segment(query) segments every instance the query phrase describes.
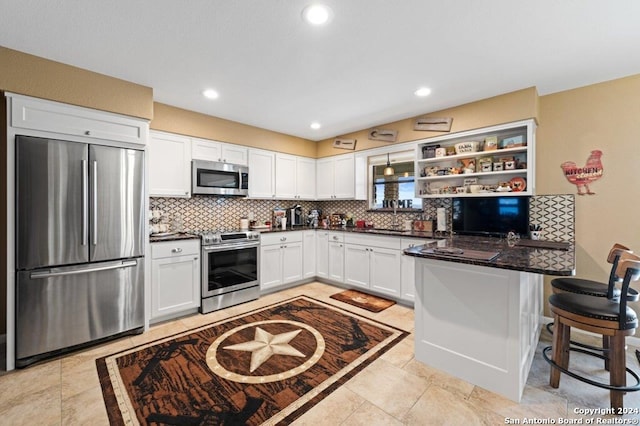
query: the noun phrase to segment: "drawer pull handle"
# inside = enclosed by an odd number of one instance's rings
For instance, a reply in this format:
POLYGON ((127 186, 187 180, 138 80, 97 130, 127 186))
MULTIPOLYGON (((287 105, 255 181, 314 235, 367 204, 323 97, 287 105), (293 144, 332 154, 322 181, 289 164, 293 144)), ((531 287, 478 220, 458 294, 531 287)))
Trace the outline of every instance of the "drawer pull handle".
POLYGON ((173 253, 180 253, 182 252, 182 248, 175 248, 170 251, 173 253))

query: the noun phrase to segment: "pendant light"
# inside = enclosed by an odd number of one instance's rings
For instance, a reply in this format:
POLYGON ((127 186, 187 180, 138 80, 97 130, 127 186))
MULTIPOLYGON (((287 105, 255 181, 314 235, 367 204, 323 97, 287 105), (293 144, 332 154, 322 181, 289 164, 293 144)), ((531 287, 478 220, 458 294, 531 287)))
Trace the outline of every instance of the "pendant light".
POLYGON ((393 168, 390 163, 389 154, 387 154, 388 159, 387 160, 387 164, 384 170, 383 171, 383 175, 386 176, 392 176, 396 173, 395 172, 393 168))

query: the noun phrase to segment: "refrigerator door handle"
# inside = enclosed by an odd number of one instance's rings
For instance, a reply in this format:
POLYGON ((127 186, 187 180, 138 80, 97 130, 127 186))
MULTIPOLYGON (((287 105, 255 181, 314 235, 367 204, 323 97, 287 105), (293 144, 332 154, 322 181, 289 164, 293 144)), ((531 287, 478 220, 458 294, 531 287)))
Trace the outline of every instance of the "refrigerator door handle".
POLYGON ((30 274, 30 279, 40 279, 63 276, 80 274, 111 270, 115 269, 119 269, 136 266, 138 261, 134 260, 132 261, 127 261, 119 262, 116 264, 111 264, 103 266, 94 266, 86 268, 64 270, 64 271, 36 272, 30 274))
POLYGON ((97 245, 98 219, 97 214, 98 203, 97 198, 97 161, 93 161, 92 175, 92 237, 92 243, 94 246, 97 245))
POLYGON ((88 244, 88 179, 88 167, 87 160, 82 160, 82 245, 85 246, 88 244))

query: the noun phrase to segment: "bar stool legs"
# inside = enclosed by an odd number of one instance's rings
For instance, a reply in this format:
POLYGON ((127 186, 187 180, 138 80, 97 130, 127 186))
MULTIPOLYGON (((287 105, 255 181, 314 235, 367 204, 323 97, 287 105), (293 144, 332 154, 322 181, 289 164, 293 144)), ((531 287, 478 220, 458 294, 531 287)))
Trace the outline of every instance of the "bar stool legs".
MULTIPOLYGON (((552 346, 553 350, 552 359, 557 365, 568 371, 568 367, 570 346, 570 328, 560 321, 557 315, 555 315, 555 323, 552 346)), ((560 382, 561 370, 556 368, 550 368, 550 385, 554 388, 558 388, 560 382)))

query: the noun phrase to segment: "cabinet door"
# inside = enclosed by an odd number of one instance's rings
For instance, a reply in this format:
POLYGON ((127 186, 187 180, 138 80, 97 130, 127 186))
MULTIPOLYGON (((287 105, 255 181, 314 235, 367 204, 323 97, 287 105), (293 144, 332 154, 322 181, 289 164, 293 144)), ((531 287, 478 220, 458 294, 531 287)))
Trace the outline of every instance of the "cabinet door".
POLYGON ((219 162, 222 161, 222 144, 218 142, 214 141, 199 139, 192 139, 192 159, 211 161, 219 162))
POLYGON ((233 164, 244 165, 245 167, 248 163, 248 149, 243 147, 231 144, 222 144, 222 161, 233 164))
POLYGON ((328 259, 328 278, 332 280, 340 282, 344 282, 344 244, 340 242, 329 242, 328 259))
POLYGON ((190 255, 177 257, 156 259, 152 261, 151 294, 151 318, 157 318, 183 311, 200 306, 200 263, 199 256, 190 255))
POLYGON ((370 257, 370 288, 376 291, 395 297, 400 297, 400 261, 401 252, 396 249, 374 248, 369 251, 370 257))
POLYGON ((401 292, 400 296, 402 300, 411 301, 413 302, 415 298, 415 258, 411 256, 401 255, 401 292))
POLYGON ((317 253, 316 246, 316 231, 304 231, 303 236, 303 278, 307 279, 316 276, 316 261, 317 260, 316 253, 317 253))
POLYGON ((345 275, 344 273, 345 283, 364 288, 368 288, 370 279, 369 274, 370 270, 369 265, 370 260, 369 256, 370 252, 368 247, 358 245, 346 244, 344 254, 345 263, 344 265, 345 275))
POLYGON ((271 152, 259 150, 249 150, 249 197, 256 198, 268 198, 270 199, 275 197, 275 154, 271 152))
POLYGON ((282 253, 280 245, 270 245, 268 246, 262 246, 260 250, 260 286, 262 290, 282 284, 282 253))
POLYGON ((190 197, 191 187, 191 150, 190 139, 182 136, 156 132, 152 132, 150 137, 148 146, 149 166, 149 196, 175 197, 190 197))
POLYGON ((148 121, 102 111, 34 98, 17 95, 11 95, 11 126, 16 128, 31 129, 83 137, 93 139, 98 143, 102 140, 123 142, 141 145, 147 144, 149 133, 148 121))
POLYGON ((302 242, 296 242, 294 243, 286 243, 282 249, 282 260, 283 264, 282 269, 282 282, 286 284, 287 283, 303 280, 303 257, 302 242))
POLYGON ((348 154, 346 155, 342 155, 335 157, 334 176, 334 193, 336 198, 343 199, 351 199, 355 198, 355 173, 354 154, 348 154))
POLYGON ((368 192, 368 170, 367 155, 363 153, 354 155, 354 172, 355 174, 354 179, 355 191, 354 198, 357 200, 367 200, 368 192))
POLYGON ((312 200, 316 198, 316 160, 314 159, 302 157, 297 157, 296 176, 296 190, 297 198, 312 200))
POLYGON ((323 278, 329 278, 329 273, 328 268, 329 234, 327 231, 317 231, 316 238, 316 276, 323 278))
POLYGON ((296 198, 296 157, 294 156, 283 154, 276 154, 275 177, 276 197, 282 199, 292 199, 296 198))
POLYGON ((319 200, 326 199, 334 199, 334 162, 332 158, 327 159, 322 159, 317 161, 316 166, 316 195, 319 200))

